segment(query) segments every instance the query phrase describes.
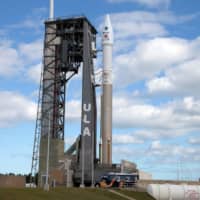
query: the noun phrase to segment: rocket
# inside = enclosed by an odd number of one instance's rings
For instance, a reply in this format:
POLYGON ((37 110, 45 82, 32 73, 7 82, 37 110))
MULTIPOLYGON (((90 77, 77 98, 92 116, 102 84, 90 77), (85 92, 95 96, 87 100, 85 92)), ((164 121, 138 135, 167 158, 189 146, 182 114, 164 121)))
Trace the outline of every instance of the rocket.
POLYGON ((103 65, 102 82, 102 86, 101 107, 101 143, 102 141, 101 150, 101 154, 100 159, 102 164, 108 164, 108 165, 112 164, 112 59, 113 43, 114 39, 113 36, 113 31, 111 23, 110 16, 106 15, 105 19, 105 23, 103 29, 102 39, 103 55, 103 65))

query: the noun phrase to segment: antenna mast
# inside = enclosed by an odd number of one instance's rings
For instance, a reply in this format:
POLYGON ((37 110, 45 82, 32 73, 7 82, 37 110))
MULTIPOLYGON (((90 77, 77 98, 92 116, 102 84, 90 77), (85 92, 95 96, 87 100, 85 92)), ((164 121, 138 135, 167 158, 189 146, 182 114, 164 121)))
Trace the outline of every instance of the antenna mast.
POLYGON ((54 19, 54 0, 50 0, 50 11, 49 16, 50 14, 49 18, 50 16, 50 20, 54 19))

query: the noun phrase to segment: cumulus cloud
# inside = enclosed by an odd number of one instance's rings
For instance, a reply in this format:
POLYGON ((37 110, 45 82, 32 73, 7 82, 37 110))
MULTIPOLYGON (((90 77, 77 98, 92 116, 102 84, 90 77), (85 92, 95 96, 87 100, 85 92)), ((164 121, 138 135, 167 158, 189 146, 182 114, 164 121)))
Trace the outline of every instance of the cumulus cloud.
POLYGON ((0 76, 9 77, 13 76, 20 73, 25 73, 26 75, 26 72, 29 66, 35 65, 41 62, 42 58, 42 55, 43 43, 41 39, 37 39, 37 40, 25 43, 26 42, 17 43, 16 42, 7 40, 4 33, 7 32, 9 33, 10 29, 15 32, 19 30, 12 30, 13 29, 17 29, 22 30, 31 29, 32 32, 35 33, 42 30, 41 28, 43 25, 44 18, 44 14, 46 14, 46 9, 44 8, 37 8, 33 10, 33 11, 30 15, 26 17, 24 21, 14 24, 3 27, 0 31, 1 40, 0 45, 0 55, 1 53, 0 62, 0 76))
POLYGON ((16 73, 21 71, 23 67, 23 61, 20 57, 19 53, 18 53, 17 49, 16 49, 12 47, 12 42, 10 41, 4 40, 0 42, 0 56, 1 54, 0 61, 0 75, 3 76, 12 76, 16 74, 16 73))
MULTIPOLYGON (((133 131, 127 133, 114 135, 114 143, 141 143, 146 140, 158 139, 163 138, 173 138, 187 134, 191 133, 191 132, 200 130, 200 100, 192 97, 186 97, 180 100, 174 100, 170 102, 163 103, 162 105, 154 105, 138 101, 132 100, 132 96, 124 96, 119 97, 114 97, 113 102, 113 124, 114 128, 125 129, 130 129, 133 131)), ((80 121, 81 115, 81 100, 69 100, 66 105, 66 119, 73 121, 80 121)), ((98 111, 100 111, 99 104, 98 105, 98 111)), ((98 121, 99 119, 100 114, 98 113, 98 121)))
POLYGON ((172 12, 169 11, 161 12, 140 11, 130 11, 128 12, 123 12, 111 14, 112 23, 114 28, 115 28, 115 23, 120 22, 127 22, 148 23, 152 24, 154 23, 164 25, 174 25, 187 22, 192 20, 198 17, 200 13, 196 13, 187 15, 179 15, 181 16, 176 15, 172 12))
POLYGON ((199 137, 192 137, 189 139, 189 143, 193 145, 199 145, 200 144, 200 140, 199 137))
POLYGON ((7 77, 12 77, 21 73, 23 73, 27 74, 27 70, 28 72, 29 78, 34 81, 36 81, 36 76, 38 76, 39 69, 39 65, 42 65, 40 64, 34 64, 36 63, 40 63, 42 58, 42 44, 41 40, 37 40, 30 43, 22 43, 15 46, 13 42, 11 41, 6 40, 2 39, 0 43, 0 55, 1 53, 0 62, 0 76, 7 77))
POLYGON ((149 81, 148 80, 147 86, 150 93, 152 93, 160 91, 164 92, 167 91, 173 91, 175 89, 174 86, 167 77, 161 77, 159 78, 157 77, 153 79, 149 81))
MULTIPOLYGON (((152 142, 150 147, 149 150, 149 154, 151 155, 163 157, 168 158, 170 158, 171 162, 174 158, 175 159, 177 160, 177 156, 180 160, 185 161, 189 161, 193 160, 194 161, 198 161, 197 156, 194 160, 195 155, 198 155, 200 151, 200 149, 199 148, 189 147, 184 147, 183 145, 177 144, 163 144, 161 141, 157 140, 152 142)), ((169 159, 165 159, 168 161, 169 161, 169 159)))
POLYGON ((0 127, 12 126, 13 124, 25 121, 34 120, 36 119, 36 109, 37 107, 35 103, 28 99, 28 98, 17 93, 6 91, 0 91, 0 100, 1 98, 0 108, 1 112, 0 113, 0 127))
POLYGON ((25 59, 29 61, 29 62, 31 61, 35 61, 42 60, 42 54, 43 44, 42 40, 38 40, 28 43, 23 43, 19 45, 19 50, 22 57, 23 55, 23 59, 25 59))
MULTIPOLYGON (((114 61, 113 65, 115 86, 116 85, 121 87, 129 85, 141 80, 150 79, 157 75, 158 75, 168 68, 174 67, 174 65, 182 64, 183 62, 193 58, 199 48, 199 39, 189 40, 181 38, 169 36, 168 25, 172 26, 190 21, 198 17, 199 13, 188 15, 178 16, 171 12, 158 12, 136 11, 132 12, 124 12, 111 14, 111 18, 114 30, 115 39, 114 52, 114 61)), ((166 89, 172 86, 166 80, 162 80, 162 83, 166 89)), ((101 30, 102 23, 99 28, 101 30)))
MULTIPOLYGON (((158 12, 158 13, 143 11, 134 11, 130 12, 126 12, 118 13, 111 14, 111 19, 114 30, 116 43, 117 41, 123 38, 123 40, 128 37, 130 40, 130 37, 139 37, 137 36, 153 37, 157 36, 166 35, 168 32, 165 27, 164 24, 176 24, 179 20, 179 24, 184 19, 178 19, 173 13, 167 12, 158 12)), ((102 23, 98 29, 102 29, 102 23)))
MULTIPOLYGON (((185 173, 192 169, 195 169, 198 165, 200 159, 199 152, 200 154, 200 149, 195 147, 187 146, 182 145, 184 144, 170 143, 165 143, 160 140, 153 140, 150 144, 146 144, 145 147, 139 148, 135 146, 125 145, 118 146, 114 145, 113 149, 114 155, 114 159, 118 160, 123 159, 127 159, 137 163, 139 168, 149 172, 155 172, 158 177, 158 172, 163 173, 170 173, 170 180, 171 179, 177 178, 177 170, 180 174, 185 173), (178 164, 184 166, 184 170, 179 168, 178 164), (162 168, 161 166, 162 163, 162 168)), ((193 174, 194 177, 198 177, 199 169, 193 174)), ((165 179, 169 177, 163 176, 165 179)))
POLYGON ((118 40, 122 39, 123 38, 137 36, 147 36, 149 37, 162 36, 167 34, 167 32, 164 27, 160 24, 158 23, 148 22, 142 21, 144 22, 128 21, 121 21, 123 20, 117 21, 119 20, 115 19, 113 21, 114 26, 113 26, 116 31, 115 34, 115 39, 118 40))
POLYGON ((42 67, 42 63, 32 66, 29 68, 27 73, 29 80, 33 81, 38 84, 40 83, 41 73, 42 67))
POLYGON ((161 139, 165 138, 170 139, 182 136, 187 134, 191 134, 200 130, 200 100, 192 97, 186 97, 183 99, 175 100, 158 105, 154 105, 142 102, 136 102, 132 101, 131 96, 123 98, 114 98, 113 107, 113 122, 115 128, 126 129, 128 128, 133 130, 132 132, 135 138, 142 140, 161 139))
MULTIPOLYGON (((159 12, 137 11, 133 11, 131 12, 127 12, 115 13, 111 14, 112 26, 113 24, 115 39, 114 52, 126 52, 134 49, 135 45, 137 44, 137 40, 143 38, 154 38, 160 36, 164 36, 169 35, 166 25, 174 25, 190 21, 195 18, 199 15, 198 13, 187 15, 178 16, 171 12, 159 12)), ((101 22, 99 26, 99 30, 102 30, 103 25, 103 21, 101 17, 101 22)), ((100 38, 98 38, 98 43, 100 43, 100 38)))
POLYGON ((166 9, 170 4, 171 0, 108 0, 108 2, 113 3, 123 3, 127 2, 136 3, 150 7, 163 7, 163 5, 166 9))
MULTIPOLYGON (((37 104, 30 99, 25 96, 20 94, 20 93, 8 91, 0 91, 0 97, 1 101, 0 108, 1 112, 0 113, 0 127, 5 127, 14 125, 14 124, 26 121, 36 121, 37 104)), ((81 101, 77 100, 70 100, 70 101, 66 103, 66 120, 68 120, 71 122, 80 122, 81 118, 81 101)))
MULTIPOLYGON (((149 79, 162 72, 162 71, 184 62, 194 57, 196 46, 190 45, 190 41, 178 38, 157 38, 138 42, 134 50, 127 53, 115 56, 114 61, 114 66, 118 66, 114 70, 114 76, 115 84, 119 85, 119 79, 120 81, 120 86, 124 86, 132 84, 137 81, 142 80, 149 79)), ((167 80, 162 80, 162 84, 166 87, 171 87, 167 80)))
POLYGON ((150 94, 167 94, 182 95, 182 96, 186 95, 190 95, 199 96, 198 93, 200 81, 200 72, 199 68, 200 64, 200 59, 198 58, 196 59, 190 60, 182 63, 173 68, 168 69, 165 71, 165 75, 161 77, 155 77, 147 82, 147 87, 150 94))
POLYGON ((113 144, 140 144, 144 143, 144 141, 136 137, 132 134, 113 134, 113 144))

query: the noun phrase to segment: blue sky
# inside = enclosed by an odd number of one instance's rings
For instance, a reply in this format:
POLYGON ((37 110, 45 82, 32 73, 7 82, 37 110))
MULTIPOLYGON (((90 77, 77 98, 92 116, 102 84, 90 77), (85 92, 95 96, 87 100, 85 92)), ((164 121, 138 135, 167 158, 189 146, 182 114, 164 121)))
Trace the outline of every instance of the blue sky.
MULTIPOLYGON (((98 47, 101 48, 100 35, 104 15, 110 13, 115 35, 115 42, 113 56, 113 80, 114 84, 113 97, 113 154, 114 162, 118 162, 122 159, 128 159, 137 163, 139 169, 152 173, 154 178, 165 179, 178 179, 197 180, 199 177, 200 167, 199 163, 200 159, 199 137, 200 125, 200 97, 199 93, 200 77, 200 55, 200 30, 199 26, 200 16, 200 1, 194 0, 187 1, 179 0, 89 0, 82 1, 78 0, 71 1, 55 0, 55 17, 85 14, 99 31, 98 38, 98 47)), ((49 0, 39 1, 14 1, 8 0, 1 3, 0 22, 0 135, 0 173, 14 172, 19 173, 29 173, 30 170, 36 113, 37 96, 39 85, 42 56, 44 29, 43 21, 48 18, 49 0)), ((81 92, 79 75, 70 82, 67 96, 66 137, 66 148, 80 132, 80 102, 81 92)), ((102 67, 101 54, 95 64, 97 69, 102 67)), ((98 109, 99 107, 99 89, 98 91, 98 109)))

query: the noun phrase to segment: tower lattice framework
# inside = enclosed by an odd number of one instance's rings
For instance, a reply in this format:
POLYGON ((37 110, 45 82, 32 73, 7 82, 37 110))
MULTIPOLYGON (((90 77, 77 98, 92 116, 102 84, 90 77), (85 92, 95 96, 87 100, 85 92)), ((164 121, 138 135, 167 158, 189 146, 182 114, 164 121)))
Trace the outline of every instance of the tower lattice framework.
MULTIPOLYGON (((48 134, 50 134, 50 144, 49 165, 50 171, 59 167, 59 161, 64 159, 64 141, 65 119, 66 84, 74 75, 78 73, 79 68, 83 62, 83 79, 82 116, 84 113, 84 105, 90 106, 91 110, 87 113, 91 123, 87 127, 91 134, 91 137, 86 137, 84 141, 85 146, 93 144, 94 146, 96 143, 96 102, 94 76, 93 59, 95 56, 92 51, 92 43, 96 43, 96 30, 85 17, 73 17, 75 18, 59 19, 45 22, 45 31, 44 50, 43 67, 40 86, 37 117, 36 123, 34 143, 31 172, 31 176, 35 177, 36 173, 39 172, 39 184, 43 184, 43 178, 46 173, 46 160, 47 154, 48 134)), ((96 150, 90 151, 92 150, 86 152, 88 157, 89 155, 94 161, 96 158, 96 150)), ((86 125, 82 122, 81 127, 81 133, 83 136, 83 132, 86 125)), ((88 163, 85 164, 88 171, 88 163)))

